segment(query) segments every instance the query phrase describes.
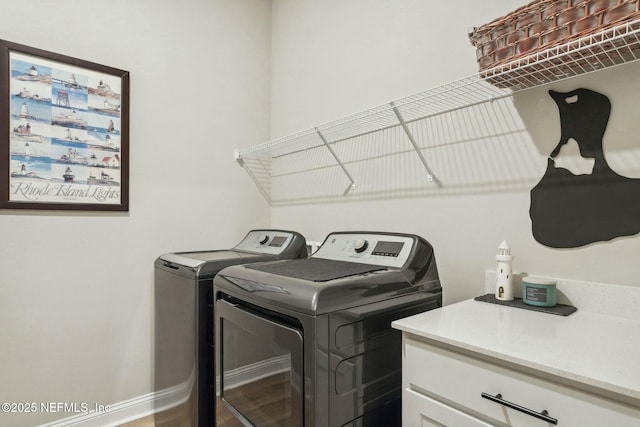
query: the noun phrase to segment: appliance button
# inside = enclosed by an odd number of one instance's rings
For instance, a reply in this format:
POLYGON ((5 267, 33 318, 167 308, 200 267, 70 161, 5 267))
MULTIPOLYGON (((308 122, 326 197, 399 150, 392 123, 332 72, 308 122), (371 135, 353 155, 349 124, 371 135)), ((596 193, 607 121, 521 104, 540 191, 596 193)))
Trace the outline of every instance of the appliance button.
POLYGON ((263 245, 264 244, 269 240, 269 236, 265 234, 263 234, 259 236, 258 239, 259 244, 263 245))
POLYGON ((355 241, 354 246, 354 250, 356 253, 360 253, 365 251, 367 249, 368 245, 368 244, 367 240, 363 239, 359 239, 355 241))

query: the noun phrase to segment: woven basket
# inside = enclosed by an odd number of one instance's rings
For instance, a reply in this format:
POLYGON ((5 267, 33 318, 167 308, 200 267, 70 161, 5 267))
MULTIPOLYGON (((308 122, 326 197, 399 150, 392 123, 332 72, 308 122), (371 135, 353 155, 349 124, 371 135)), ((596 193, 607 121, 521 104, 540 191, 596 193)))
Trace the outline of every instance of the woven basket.
POLYGON ((622 24, 640 18, 640 0, 537 0, 487 24, 474 29, 468 36, 475 47, 480 71, 484 71, 533 54, 622 24))

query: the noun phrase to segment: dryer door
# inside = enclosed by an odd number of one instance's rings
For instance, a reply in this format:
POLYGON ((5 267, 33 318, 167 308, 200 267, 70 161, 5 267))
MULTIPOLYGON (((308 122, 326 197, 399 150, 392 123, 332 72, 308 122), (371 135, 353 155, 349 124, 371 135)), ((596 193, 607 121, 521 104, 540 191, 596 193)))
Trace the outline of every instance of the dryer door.
POLYGON ((216 315, 218 319, 220 344, 217 351, 220 370, 220 388, 222 400, 236 417, 257 427, 277 426, 282 427, 299 427, 303 425, 303 336, 301 330, 291 327, 278 319, 239 304, 233 304, 221 299, 216 301, 216 315))

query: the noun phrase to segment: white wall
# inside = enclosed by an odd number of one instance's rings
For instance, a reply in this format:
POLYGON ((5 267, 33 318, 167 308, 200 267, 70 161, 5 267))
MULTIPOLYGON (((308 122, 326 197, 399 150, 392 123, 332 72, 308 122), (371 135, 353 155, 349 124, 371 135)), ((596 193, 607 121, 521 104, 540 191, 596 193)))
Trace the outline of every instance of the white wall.
MULTIPOLYGON (((477 72, 475 52, 468 39, 468 29, 488 22, 524 4, 522 0, 480 2, 469 0, 454 3, 413 0, 394 1, 338 0, 313 1, 274 0, 272 32, 272 138, 316 126, 477 72)), ((484 270, 493 266, 497 247, 504 238, 511 244, 517 272, 610 283, 638 285, 633 258, 640 248, 640 237, 623 238, 578 249, 556 250, 541 245, 532 238, 529 214, 530 190, 544 172, 547 156, 559 140, 560 130, 557 108, 542 88, 515 97, 515 104, 527 129, 533 162, 539 165, 536 180, 519 187, 497 185, 482 191, 434 191, 425 196, 385 198, 365 201, 354 198, 323 204, 302 201, 272 206, 272 226, 296 229, 310 240, 322 240, 330 231, 354 229, 390 230, 422 235, 434 245, 446 304, 484 293, 484 270)), ((616 139, 604 143, 609 150, 615 142, 625 146, 640 133, 634 101, 640 93, 637 64, 551 86, 558 90, 569 90, 582 86, 601 91, 610 96, 613 106, 609 135, 616 139)), ((474 150, 460 151, 459 163, 449 165, 463 175, 464 164, 474 161, 474 150)), ((636 174, 640 167, 636 152, 617 152, 618 160, 621 153, 636 174)))
MULTIPOLYGON (((0 9, 0 38, 131 71, 131 141, 130 212, 123 214, 2 210, 0 216, 0 402, 83 402, 107 405, 149 393, 152 389, 152 299, 154 258, 165 252, 228 247, 238 242, 250 228, 269 226, 270 210, 247 175, 233 162, 233 150, 269 138, 270 2, 261 0, 135 0, 113 0, 106 2, 32 0, 28 4, 4 1, 0 9)), ((0 414, 0 425, 28 426, 74 415, 68 413, 0 414)))
MULTIPOLYGON (((107 405, 151 392, 153 261, 158 254, 173 251, 226 247, 235 244, 249 228, 270 226, 296 229, 312 240, 319 240, 332 230, 359 229, 393 230, 420 234, 433 243, 448 303, 483 293, 484 269, 492 266, 496 247, 505 237, 512 244, 517 270, 569 278, 637 285, 632 256, 640 247, 640 238, 633 237, 573 250, 552 250, 534 242, 530 230, 528 189, 444 193, 438 196, 276 206, 270 209, 246 173, 231 161, 233 150, 321 124, 476 72, 475 53, 466 31, 522 5, 524 0, 440 2, 417 0, 272 0, 240 0, 114 0, 98 4, 81 0, 32 0, 28 5, 5 1, 0 9, 0 38, 131 71, 131 212, 124 214, 0 210, 0 402, 87 402, 107 405)), ((542 90, 515 99, 536 146, 558 142, 558 120, 542 90), (531 107, 545 112, 531 115, 531 107)), ((623 105, 631 117, 637 92, 637 66, 579 81, 575 84, 610 91, 614 106, 623 105)), ((66 413, 21 415, 0 413, 0 425, 27 426, 70 416, 66 413)), ((636 137, 640 120, 617 120, 623 136, 636 137)))

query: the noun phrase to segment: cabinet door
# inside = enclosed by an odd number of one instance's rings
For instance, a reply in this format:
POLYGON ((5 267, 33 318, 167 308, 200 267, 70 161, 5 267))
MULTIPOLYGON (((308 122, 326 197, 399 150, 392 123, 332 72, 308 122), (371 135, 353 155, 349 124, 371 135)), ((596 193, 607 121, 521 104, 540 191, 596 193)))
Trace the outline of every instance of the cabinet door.
POLYGON ((403 403, 403 414, 402 427, 456 427, 460 426, 471 427, 491 427, 491 425, 468 414, 461 412, 456 409, 430 398, 411 389, 405 388, 402 395, 403 403))
POLYGON ((544 420, 540 419, 536 415, 546 415, 557 420, 558 425, 565 426, 596 427, 610 426, 621 427, 640 427, 640 409, 604 398, 572 387, 499 365, 500 361, 492 363, 435 346, 422 341, 406 338, 404 342, 403 365, 403 388, 415 391, 425 390, 421 394, 438 402, 454 402, 457 410, 495 424, 522 427, 541 427, 551 425, 544 420), (487 399, 483 393, 493 397, 502 396, 503 402, 487 399))

